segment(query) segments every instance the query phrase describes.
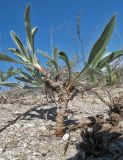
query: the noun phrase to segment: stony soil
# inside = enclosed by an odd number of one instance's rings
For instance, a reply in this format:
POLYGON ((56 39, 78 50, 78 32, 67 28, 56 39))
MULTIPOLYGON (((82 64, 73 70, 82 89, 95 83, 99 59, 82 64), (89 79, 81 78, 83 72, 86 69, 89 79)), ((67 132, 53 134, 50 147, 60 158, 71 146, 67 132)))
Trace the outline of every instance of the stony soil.
MULTIPOLYGON (((52 135, 53 132, 52 129, 55 126, 56 108, 54 104, 49 104, 45 106, 41 106, 34 110, 23 119, 19 119, 16 123, 12 125, 2 132, 0 134, 0 160, 70 160, 74 159, 77 160, 76 154, 77 154, 76 144, 81 140, 80 132, 81 130, 79 129, 70 133, 70 144, 65 155, 64 153, 64 149, 67 142, 62 139, 64 138, 59 138, 52 135)), ((6 92, 7 93, 0 94, 0 128, 1 128, 20 114, 24 112, 31 107, 35 105, 40 103, 41 101, 45 101, 45 96, 38 91, 33 91, 25 90, 21 89, 23 90, 18 90, 6 92)), ((83 118, 94 115, 99 114, 103 114, 106 118, 108 110, 108 107, 102 102, 92 93, 87 92, 83 96, 79 95, 70 102, 68 108, 73 111, 73 116, 72 114, 69 122, 66 118, 66 124, 68 121, 70 126, 76 121, 82 121, 83 118)), ((116 88, 112 90, 112 94, 118 94, 118 92, 123 92, 122 86, 121 88, 116 88)), ((104 91, 98 88, 98 92, 101 96, 105 97, 106 95, 104 91)), ((123 160, 123 156, 119 156, 121 157, 117 160, 123 160)))

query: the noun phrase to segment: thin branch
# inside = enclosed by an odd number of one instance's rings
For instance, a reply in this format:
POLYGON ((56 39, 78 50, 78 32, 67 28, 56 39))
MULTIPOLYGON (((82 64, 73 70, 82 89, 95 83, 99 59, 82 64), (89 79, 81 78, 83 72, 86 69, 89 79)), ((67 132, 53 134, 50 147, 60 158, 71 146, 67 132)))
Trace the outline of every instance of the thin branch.
POLYGON ((82 56, 83 62, 85 65, 85 58, 84 51, 84 47, 82 38, 81 33, 81 28, 80 21, 81 13, 78 13, 77 18, 77 34, 80 42, 82 54, 83 58, 82 56))
POLYGON ((110 106, 110 104, 106 101, 95 91, 93 91, 97 96, 106 106, 110 106))

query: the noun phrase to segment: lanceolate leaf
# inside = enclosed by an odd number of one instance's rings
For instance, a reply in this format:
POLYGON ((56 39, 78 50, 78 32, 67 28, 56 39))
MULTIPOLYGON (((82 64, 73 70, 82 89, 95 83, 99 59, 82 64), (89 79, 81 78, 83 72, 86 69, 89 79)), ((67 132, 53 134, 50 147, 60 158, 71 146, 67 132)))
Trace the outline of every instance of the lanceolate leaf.
POLYGON ((56 47, 53 52, 53 58, 57 63, 57 57, 59 52, 58 47, 56 47))
POLYGON ((19 61, 12 58, 4 54, 0 54, 0 60, 8 62, 11 62, 21 64, 30 66, 34 67, 34 65, 30 63, 19 61))
POLYGON ((108 55, 101 60, 98 65, 98 66, 96 67, 101 69, 106 66, 106 63, 111 63, 112 62, 119 57, 123 55, 123 50, 118 50, 120 51, 116 51, 109 54, 111 55, 108 55))
POLYGON ((103 73, 100 69, 96 68, 97 69, 89 68, 88 67, 87 74, 90 75, 94 74, 99 75, 103 75, 103 73))
POLYGON ((96 74, 96 71, 98 75, 98 73, 102 73, 101 72, 101 69, 104 67, 106 67, 106 65, 112 62, 118 58, 119 57, 123 55, 123 50, 121 50, 113 52, 106 56, 102 59, 101 60, 96 62, 95 67, 93 66, 92 68, 88 68, 91 66, 87 65, 85 66, 83 70, 79 73, 78 74, 74 79, 74 81, 78 79, 80 76, 81 78, 83 74, 84 75, 86 71, 86 75, 87 74, 91 71, 93 70, 95 73, 96 74), (98 72, 97 71, 99 70, 99 72, 98 72))
POLYGON ((12 67, 10 67, 7 72, 6 75, 7 75, 7 79, 19 73, 17 72, 21 69, 14 70, 14 68, 12 67))
POLYGON ((22 81, 28 83, 32 83, 32 80, 24 78, 25 77, 15 77, 17 80, 22 81))
POLYGON ((108 63, 106 64, 107 68, 108 76, 111 76, 112 72, 112 70, 109 64, 108 63))
POLYGON ((27 73, 22 71, 20 71, 20 74, 25 78, 31 80, 33 80, 33 77, 27 73))
POLYGON ((11 31, 10 33, 12 38, 14 42, 17 46, 23 55, 25 55, 28 60, 28 57, 26 53, 25 46, 24 48, 23 44, 20 39, 16 34, 15 32, 11 31))
POLYGON ((96 74, 99 75, 103 75, 103 72, 98 68, 92 69, 94 68, 89 68, 89 66, 84 69, 73 78, 73 82, 75 85, 76 81, 78 81, 84 79, 88 79, 86 78, 90 75, 96 74))
POLYGON ((12 52, 20 59, 25 62, 29 62, 29 61, 26 56, 21 53, 18 49, 12 48, 7 49, 12 52))
MULTIPOLYGON (((109 41, 113 31, 116 19, 115 15, 114 15, 106 26, 103 32, 100 37, 95 44, 92 49, 89 56, 88 63, 88 64, 92 64, 90 63, 97 57, 100 52, 100 51, 105 49, 109 41)), ((102 53, 103 55, 103 52, 102 53)))
POLYGON ((69 76, 69 80, 70 80, 71 74, 71 70, 69 60, 66 54, 67 53, 61 52, 60 51, 59 56, 64 62, 65 62, 68 69, 69 76))
POLYGON ((104 52, 105 54, 106 49, 104 48, 103 47, 100 51, 99 53, 98 51, 98 55, 95 57, 90 66, 94 69, 98 67, 97 66, 101 60, 101 57, 102 59, 104 52))
POLYGON ((57 63, 55 62, 57 61, 51 60, 47 62, 47 65, 52 68, 50 69, 54 72, 56 72, 56 74, 59 74, 59 68, 57 63))
POLYGON ((18 61, 4 54, 0 54, 0 60, 1 60, 9 62, 19 63, 23 63, 23 62, 18 61))
POLYGON ((21 89, 22 85, 21 84, 8 82, 0 82, 0 85, 8 87, 20 87, 21 89))
POLYGON ((33 41, 33 46, 34 44, 34 37, 38 29, 38 27, 33 27, 35 28, 32 28, 31 32, 33 41))
POLYGON ((0 71, 0 82, 2 82, 6 80, 6 75, 2 72, 4 71, 0 71))
POLYGON ((108 23, 105 28, 99 39, 97 41, 93 47, 90 53, 88 61, 84 67, 81 71, 74 79, 75 82, 78 78, 83 76, 87 69, 88 70, 91 66, 94 69, 96 69, 97 66, 101 60, 101 59, 103 56, 105 52, 106 47, 109 41, 114 28, 115 23, 116 19, 115 14, 108 23))
POLYGON ((31 32, 30 18, 30 6, 29 4, 26 8, 25 13, 25 24, 27 36, 27 43, 30 50, 33 50, 33 44, 31 32))
POLYGON ((14 70, 13 67, 10 67, 7 72, 0 71, 0 82, 4 82, 5 81, 11 77, 17 74, 18 72, 18 70, 14 70))
POLYGON ((34 27, 34 29, 33 27, 31 31, 32 39, 32 48, 33 54, 35 52, 34 49, 35 51, 34 44, 34 37, 38 29, 38 27, 34 27))
MULTIPOLYGON (((88 71, 89 65, 87 64, 85 64, 84 68, 73 78, 73 82, 75 82, 79 79, 78 78, 83 77, 86 71, 87 69, 88 71)), ((84 78, 80 78, 82 79, 84 78)))
POLYGON ((37 31, 38 27, 31 28, 30 19, 30 6, 29 4, 26 8, 25 13, 25 25, 27 36, 27 44, 29 48, 32 52, 34 55, 35 50, 34 52, 34 38, 35 34, 37 31))

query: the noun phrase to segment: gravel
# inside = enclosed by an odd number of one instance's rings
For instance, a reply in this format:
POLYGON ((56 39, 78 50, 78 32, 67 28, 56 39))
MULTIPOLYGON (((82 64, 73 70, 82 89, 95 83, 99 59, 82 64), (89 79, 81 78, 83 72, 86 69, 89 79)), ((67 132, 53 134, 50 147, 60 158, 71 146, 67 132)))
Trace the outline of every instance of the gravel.
MULTIPOLYGON (((64 154, 64 149, 67 142, 63 140, 63 137, 59 138, 52 135, 53 132, 51 128, 55 126, 56 108, 53 104, 45 106, 45 107, 41 106, 37 109, 29 114, 23 119, 18 120, 15 124, 12 125, 2 132, 0 134, 0 160, 65 160, 80 159, 75 156, 77 153, 76 144, 82 140, 80 134, 81 130, 79 129, 70 133, 70 138, 71 142, 65 155, 64 154), (47 118, 45 117, 47 113, 47 118)), ((44 95, 41 95, 39 91, 32 92, 27 90, 21 90, 20 92, 17 90, 10 93, 5 93, 1 94, 5 100, 1 100, 0 107, 0 129, 9 121, 17 117, 17 115, 23 113, 33 105, 42 100, 44 100, 44 95)), ((73 111, 73 114, 70 118, 71 122, 76 121, 80 121, 84 118, 90 116, 98 114, 102 114, 107 117, 108 107, 104 104, 97 98, 91 93, 84 95, 83 99, 81 95, 80 95, 75 98, 69 103, 68 108, 73 111)), ((98 90, 102 96, 103 91, 98 90)), ((119 92, 119 89, 115 89, 116 93, 119 92)), ((121 88, 120 91, 123 91, 121 88)), ((93 158, 90 159, 93 160, 93 158)))

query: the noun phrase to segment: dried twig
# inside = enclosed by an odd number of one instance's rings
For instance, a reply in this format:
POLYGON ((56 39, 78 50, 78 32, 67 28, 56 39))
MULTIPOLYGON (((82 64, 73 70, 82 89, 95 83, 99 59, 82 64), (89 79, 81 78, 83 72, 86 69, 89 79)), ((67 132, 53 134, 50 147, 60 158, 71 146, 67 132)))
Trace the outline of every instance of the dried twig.
POLYGON ((71 141, 67 141, 64 147, 64 154, 65 156, 68 149, 70 142, 71 141))
POLYGON ((109 103, 102 98, 96 91, 93 91, 102 102, 107 106, 109 106, 109 103))

